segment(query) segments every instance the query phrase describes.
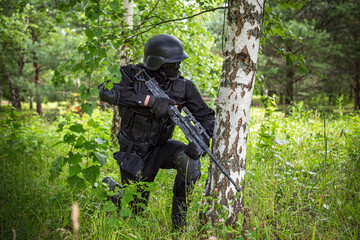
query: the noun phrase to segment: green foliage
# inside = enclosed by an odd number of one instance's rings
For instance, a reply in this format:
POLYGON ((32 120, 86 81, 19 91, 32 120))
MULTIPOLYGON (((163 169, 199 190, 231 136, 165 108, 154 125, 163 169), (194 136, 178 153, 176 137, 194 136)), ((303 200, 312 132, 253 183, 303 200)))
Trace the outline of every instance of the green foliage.
MULTIPOLYGON (((102 148, 110 130, 111 113, 94 111, 91 117, 85 115, 81 118, 70 115, 59 118, 53 125, 37 116, 29 117, 10 111, 0 120, 0 154, 2 162, 0 166, 1 176, 1 236, 6 239, 12 238, 14 229, 18 238, 25 239, 31 238, 52 239, 75 238, 71 218, 71 204, 78 201, 80 208, 80 230, 78 238, 95 239, 110 239, 114 238, 127 239, 208 239, 213 236, 219 239, 310 239, 315 232, 315 238, 321 237, 325 239, 358 239, 360 219, 358 215, 359 209, 360 151, 360 118, 356 115, 341 114, 321 116, 315 112, 307 111, 305 105, 300 103, 291 109, 288 116, 270 109, 266 112, 256 108, 252 110, 248 140, 246 186, 243 193, 245 210, 235 228, 225 226, 226 210, 219 215, 219 221, 213 226, 200 222, 199 213, 206 214, 209 205, 204 204, 208 201, 203 195, 209 162, 207 158, 202 159, 201 177, 194 189, 189 208, 188 217, 189 226, 183 232, 173 231, 171 223, 172 188, 176 170, 160 170, 154 183, 149 184, 141 183, 127 185, 121 210, 106 200, 106 185, 100 182, 102 176, 112 176, 116 181, 120 180, 118 166, 114 160, 107 161, 105 167, 99 162, 107 160, 111 146, 106 146, 106 150, 102 148), (133 207, 129 203, 137 196, 139 187, 151 191, 149 204, 141 214, 135 216, 133 207), (56 178, 52 181, 48 180, 54 173, 56 178), (96 157, 90 152, 97 152, 101 154, 96 157), (89 150, 85 147, 91 145, 96 147, 89 150), (88 126, 100 124, 93 128, 88 126), (74 189, 70 186, 79 186, 74 189)), ((177 139, 185 141, 178 128, 173 136, 177 139)))
POLYGON ((259 59, 259 69, 263 72, 265 88, 279 96, 281 104, 291 104, 296 101, 304 101, 309 104, 319 98, 329 98, 328 105, 335 106, 337 95, 344 95, 346 104, 353 101, 351 88, 353 79, 357 73, 356 64, 359 58, 358 54, 359 42, 353 40, 359 38, 359 27, 354 20, 358 14, 359 5, 358 1, 324 1, 320 0, 314 1, 266 1, 264 20, 262 29, 261 52, 259 59), (348 42, 351 41, 351 48, 348 42))
POLYGON ((360 211, 355 199, 359 197, 360 191, 359 187, 348 183, 359 180, 359 143, 358 139, 359 131, 359 116, 324 115, 325 119, 310 111, 305 110, 304 105, 300 103, 291 109, 289 118, 275 112, 251 122, 248 149, 248 157, 245 195, 246 216, 250 223, 247 227, 247 236, 259 239, 269 239, 276 238, 285 239, 290 238, 301 239, 321 236, 326 239, 342 238, 347 239, 355 239, 359 234, 358 230, 360 222, 355 210, 360 211), (254 202, 254 195, 258 196, 254 202), (351 137, 345 133, 349 133, 351 137))
POLYGON ((57 122, 58 126, 57 132, 59 133, 59 137, 63 139, 56 144, 64 144, 69 150, 55 160, 52 164, 50 179, 52 181, 59 176, 65 167, 67 167, 69 174, 67 178, 69 185, 78 191, 82 190, 86 186, 90 184, 92 185, 99 180, 101 166, 105 166, 109 157, 108 151, 111 147, 111 143, 107 140, 109 137, 109 127, 111 123, 98 113, 91 116, 86 115, 82 118, 76 115, 70 114, 63 118, 59 118, 57 122))
MULTIPOLYGON (((61 18, 69 17, 74 21, 78 21, 86 23, 84 34, 84 41, 78 46, 76 56, 61 64, 52 79, 54 86, 66 83, 66 76, 73 75, 84 75, 86 79, 84 86, 78 89, 84 103, 93 102, 96 94, 90 96, 89 92, 96 90, 95 86, 109 79, 114 83, 122 79, 118 68, 121 63, 120 55, 127 51, 126 54, 130 55, 132 64, 142 62, 143 47, 146 40, 155 34, 164 33, 169 33, 178 37, 184 44, 185 51, 189 53, 189 57, 182 65, 182 72, 184 76, 193 80, 203 93, 212 97, 216 96, 221 66, 221 58, 211 53, 210 49, 214 39, 205 29, 201 20, 192 18, 182 21, 178 19, 185 19, 184 16, 190 16, 202 9, 207 10, 217 5, 219 1, 203 1, 186 3, 177 1, 133 1, 134 7, 134 26, 130 28, 124 18, 126 11, 123 7, 123 3, 118 1, 107 1, 103 2, 93 1, 85 3, 74 1, 70 4, 61 4, 61 18)), ((82 110, 91 115, 94 105, 82 104, 82 110)))

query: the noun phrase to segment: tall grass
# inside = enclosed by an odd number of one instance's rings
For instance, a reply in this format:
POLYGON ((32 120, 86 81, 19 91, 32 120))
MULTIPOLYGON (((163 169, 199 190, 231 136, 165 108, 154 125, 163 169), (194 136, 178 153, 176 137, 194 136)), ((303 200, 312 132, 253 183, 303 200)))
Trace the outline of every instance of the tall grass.
MULTIPOLYGON (((215 227, 202 226, 198 219, 203 199, 202 192, 207 175, 208 158, 202 159, 202 176, 193 194, 188 217, 189 226, 182 232, 173 230, 171 222, 172 187, 176 172, 172 170, 160 170, 154 184, 147 186, 152 189, 149 205, 144 212, 136 216, 131 212, 115 210, 107 201, 107 190, 99 178, 96 184, 81 190, 70 188, 66 181, 66 172, 53 181, 49 181, 51 163, 59 156, 68 151, 67 146, 56 144, 63 137, 61 132, 56 132, 56 125, 36 116, 13 119, 6 117, 1 120, 0 158, 1 186, 1 239, 50 239, 208 239, 213 236, 219 239, 359 239, 360 214, 360 119, 358 115, 338 115, 320 116, 315 112, 305 111, 299 106, 292 109, 287 117, 281 113, 273 112, 267 115, 259 109, 253 109, 248 140, 246 186, 244 190, 245 213, 239 217, 244 220, 234 229, 224 226, 220 220, 215 227), (80 214, 79 219, 80 227, 79 234, 74 233, 71 218, 71 207, 74 202, 79 202, 80 214)), ((114 160, 108 159, 107 165, 101 169, 101 176, 110 176, 120 181, 119 170, 114 160)), ((110 128, 111 116, 110 112, 95 112, 93 118, 110 128)), ((71 116, 76 121, 88 121, 87 117, 79 118, 71 116)), ((184 140, 180 132, 176 130, 175 137, 184 140)), ((105 135, 94 131, 88 134, 105 135)), ((110 157, 114 149, 109 148, 110 157)))

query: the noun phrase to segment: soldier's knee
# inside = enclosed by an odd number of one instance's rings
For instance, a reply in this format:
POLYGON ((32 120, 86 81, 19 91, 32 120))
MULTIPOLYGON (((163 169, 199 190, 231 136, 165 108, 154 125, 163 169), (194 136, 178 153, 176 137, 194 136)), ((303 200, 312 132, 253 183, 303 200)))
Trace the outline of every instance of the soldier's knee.
POLYGON ((180 174, 183 178, 188 180, 189 181, 196 181, 198 180, 200 176, 201 171, 200 173, 201 164, 199 159, 195 160, 187 156, 184 152, 185 151, 182 151, 178 153, 178 154, 175 161, 175 164, 177 168, 178 174, 180 174))

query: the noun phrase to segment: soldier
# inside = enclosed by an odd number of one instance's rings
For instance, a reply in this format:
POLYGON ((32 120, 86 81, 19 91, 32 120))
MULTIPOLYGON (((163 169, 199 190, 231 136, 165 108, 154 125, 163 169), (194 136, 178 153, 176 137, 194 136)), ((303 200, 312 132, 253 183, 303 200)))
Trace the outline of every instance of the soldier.
MULTIPOLYGON (((109 103, 119 106, 121 117, 121 126, 118 138, 121 150, 113 154, 120 167, 122 184, 128 184, 130 180, 135 181, 153 182, 159 169, 178 169, 173 189, 172 221, 175 228, 181 228, 186 224, 187 196, 191 191, 193 185, 200 177, 200 166, 199 153, 194 143, 186 144, 171 139, 175 125, 170 118, 169 105, 176 105, 179 110, 184 107, 188 108, 198 122, 202 124, 208 135, 212 138, 214 123, 214 111, 206 105, 194 84, 189 80, 183 78, 179 71, 181 62, 188 57, 179 39, 171 35, 165 34, 152 36, 147 42, 144 51, 144 59, 142 64, 122 66, 120 70, 122 77, 120 84, 115 84, 111 90, 107 90, 102 83, 99 87, 100 99, 109 103), (154 97, 147 88, 144 83, 146 76, 155 78, 159 85, 171 99, 154 97), (145 70, 147 74, 140 74, 141 70, 145 70)), ((144 190, 141 197, 147 201, 137 199, 134 204, 141 201, 146 204, 150 193, 144 190)), ((119 206, 121 195, 112 197, 112 201, 119 206)), ((105 178, 104 181, 110 183, 112 190, 117 184, 109 178, 105 178)), ((135 207, 136 211, 142 210, 138 207, 135 207)), ((208 141, 204 136, 204 140, 209 145, 208 141)))

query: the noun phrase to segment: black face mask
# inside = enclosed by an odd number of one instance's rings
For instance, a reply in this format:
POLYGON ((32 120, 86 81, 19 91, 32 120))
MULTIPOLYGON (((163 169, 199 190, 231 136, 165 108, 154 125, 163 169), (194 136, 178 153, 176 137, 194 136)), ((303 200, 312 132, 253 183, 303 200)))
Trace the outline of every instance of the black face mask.
POLYGON ((165 64, 161 67, 161 71, 167 76, 167 78, 171 80, 175 78, 175 79, 177 78, 179 74, 180 62, 175 62, 177 63, 169 63, 165 64))

